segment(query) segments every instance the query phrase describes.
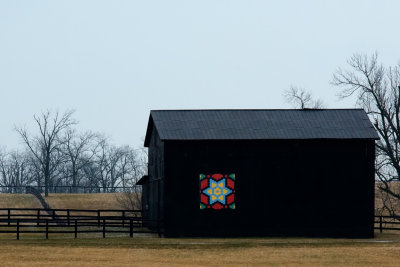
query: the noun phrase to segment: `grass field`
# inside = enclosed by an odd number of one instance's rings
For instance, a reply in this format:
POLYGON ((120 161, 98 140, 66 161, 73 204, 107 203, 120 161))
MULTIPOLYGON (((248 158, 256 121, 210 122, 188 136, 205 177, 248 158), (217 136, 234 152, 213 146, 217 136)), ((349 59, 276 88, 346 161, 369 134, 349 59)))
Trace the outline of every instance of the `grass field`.
MULTIPOLYGON (((45 198, 46 202, 53 208, 64 209, 62 208, 77 209, 122 209, 121 205, 118 202, 116 196, 120 193, 102 193, 98 194, 49 194, 49 196, 45 198)), ((0 194, 0 208, 42 208, 40 203, 33 195, 27 194, 0 194)))
POLYGON ((374 239, 324 239, 290 238, 209 239, 167 239, 151 237, 121 238, 80 238, 76 239, 70 238, 35 239, 25 238, 19 241, 10 239, 6 237, 0 237, 0 262, 2 266, 228 266, 369 266, 399 266, 400 244, 400 235, 394 234, 380 234, 374 239))
POLYGON ((46 202, 53 208, 57 208, 61 209, 65 208, 74 209, 122 209, 121 205, 117 201, 116 197, 119 193, 98 193, 94 194, 51 194, 46 198, 46 202))
MULTIPOLYGON (((15 234, 0 234, 0 266, 400 266, 400 233, 388 231, 382 234, 376 232, 376 238, 372 239, 265 238, 240 238, 220 239, 210 238, 186 239, 171 239, 159 238, 152 235, 136 235, 133 239, 124 234, 107 235, 105 239, 101 238, 101 234, 82 234, 75 240, 72 234, 51 234, 48 240, 41 234, 21 234, 21 240, 15 240, 15 234)), ((47 200, 53 208, 100 209, 121 209, 115 194, 51 194, 47 200)), ((0 207, 9 208, 41 208, 40 203, 31 195, 22 195, 0 194, 0 207)))
POLYGON ((0 196, 0 208, 42 208, 40 202, 35 196, 27 194, 9 194, 1 193, 0 196))

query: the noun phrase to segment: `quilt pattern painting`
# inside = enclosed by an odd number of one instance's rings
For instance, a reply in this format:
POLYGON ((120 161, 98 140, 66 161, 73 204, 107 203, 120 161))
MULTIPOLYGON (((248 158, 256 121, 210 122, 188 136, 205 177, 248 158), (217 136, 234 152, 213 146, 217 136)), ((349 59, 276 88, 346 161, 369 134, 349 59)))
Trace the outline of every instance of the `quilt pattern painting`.
POLYGON ((200 209, 212 209, 216 210, 227 209, 235 209, 235 174, 199 174, 200 182, 200 209))

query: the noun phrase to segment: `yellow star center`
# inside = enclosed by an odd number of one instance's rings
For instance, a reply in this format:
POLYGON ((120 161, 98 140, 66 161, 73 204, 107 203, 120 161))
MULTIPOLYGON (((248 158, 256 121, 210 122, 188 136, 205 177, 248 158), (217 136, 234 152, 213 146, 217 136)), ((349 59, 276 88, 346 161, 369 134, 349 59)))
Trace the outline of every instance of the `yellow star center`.
POLYGON ((214 194, 216 195, 220 195, 221 193, 221 189, 217 188, 214 189, 214 194))

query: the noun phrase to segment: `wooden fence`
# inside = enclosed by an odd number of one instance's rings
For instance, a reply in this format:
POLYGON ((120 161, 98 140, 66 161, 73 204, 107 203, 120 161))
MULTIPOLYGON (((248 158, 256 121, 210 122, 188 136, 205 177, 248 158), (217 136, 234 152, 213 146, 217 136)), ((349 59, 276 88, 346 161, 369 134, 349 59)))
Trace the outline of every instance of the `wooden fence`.
POLYGON ((44 233, 47 240, 50 234, 73 234, 76 239, 79 233, 101 233, 104 239, 107 233, 125 233, 131 237, 137 233, 156 233, 160 236, 162 235, 161 226, 161 221, 144 220, 141 216, 141 210, 98 210, 64 209, 38 209, 4 208, 0 210, 0 233, 15 233, 18 241, 21 233, 44 233), (150 223, 157 226, 150 229, 145 226, 150 223))
POLYGON ((400 217, 398 216, 389 216, 377 215, 379 216, 375 216, 375 222, 374 220, 375 225, 374 229, 376 229, 380 231, 382 234, 383 230, 392 230, 396 231, 399 230, 400 232, 400 217))
MULTIPOLYGON (((65 186, 60 185, 56 186, 48 186, 49 193, 105 193, 128 192, 135 192, 135 186, 125 186, 127 187, 119 186, 109 187, 87 186, 65 186)), ((39 192, 44 193, 46 187, 42 186, 33 186, 29 185, 17 186, 6 186, 0 185, 0 193, 8 193, 21 194, 26 193, 26 187, 33 187, 39 191, 39 192)))
MULTIPOLYGON (((48 239, 50 234, 73 234, 76 239, 80 233, 101 233, 104 239, 107 233, 124 233, 132 237, 137 233, 150 233, 162 235, 162 221, 144 220, 141 216, 141 210, 95 210, 73 209, 39 209, 7 208, 0 208, 0 233, 16 234, 16 238, 20 240, 20 234, 25 233, 37 234, 42 233, 48 239), (152 228, 147 228, 146 225, 152 225, 152 228)), ((388 216, 375 216, 375 229, 381 232, 384 230, 392 230, 396 231, 400 230, 400 217, 388 216)))

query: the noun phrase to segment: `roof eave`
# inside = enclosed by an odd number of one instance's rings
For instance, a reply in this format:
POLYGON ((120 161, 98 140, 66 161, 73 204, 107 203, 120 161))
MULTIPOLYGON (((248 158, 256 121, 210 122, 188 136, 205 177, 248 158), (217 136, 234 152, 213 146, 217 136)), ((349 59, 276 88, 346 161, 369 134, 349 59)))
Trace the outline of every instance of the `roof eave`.
POLYGON ((136 185, 142 185, 146 184, 149 178, 149 176, 147 175, 145 175, 141 177, 136 183, 136 185))
POLYGON ((166 142, 170 141, 174 142, 199 141, 272 141, 283 140, 281 141, 290 140, 378 140, 381 138, 377 137, 371 137, 365 138, 367 137, 359 138, 350 137, 344 138, 335 138, 331 137, 333 138, 270 138, 266 139, 264 138, 256 139, 258 138, 246 139, 177 139, 163 138, 160 140, 166 142))
POLYGON ((144 142, 144 147, 149 147, 150 143, 151 136, 154 125, 154 123, 151 113, 150 113, 147 127, 146 134, 144 142))

